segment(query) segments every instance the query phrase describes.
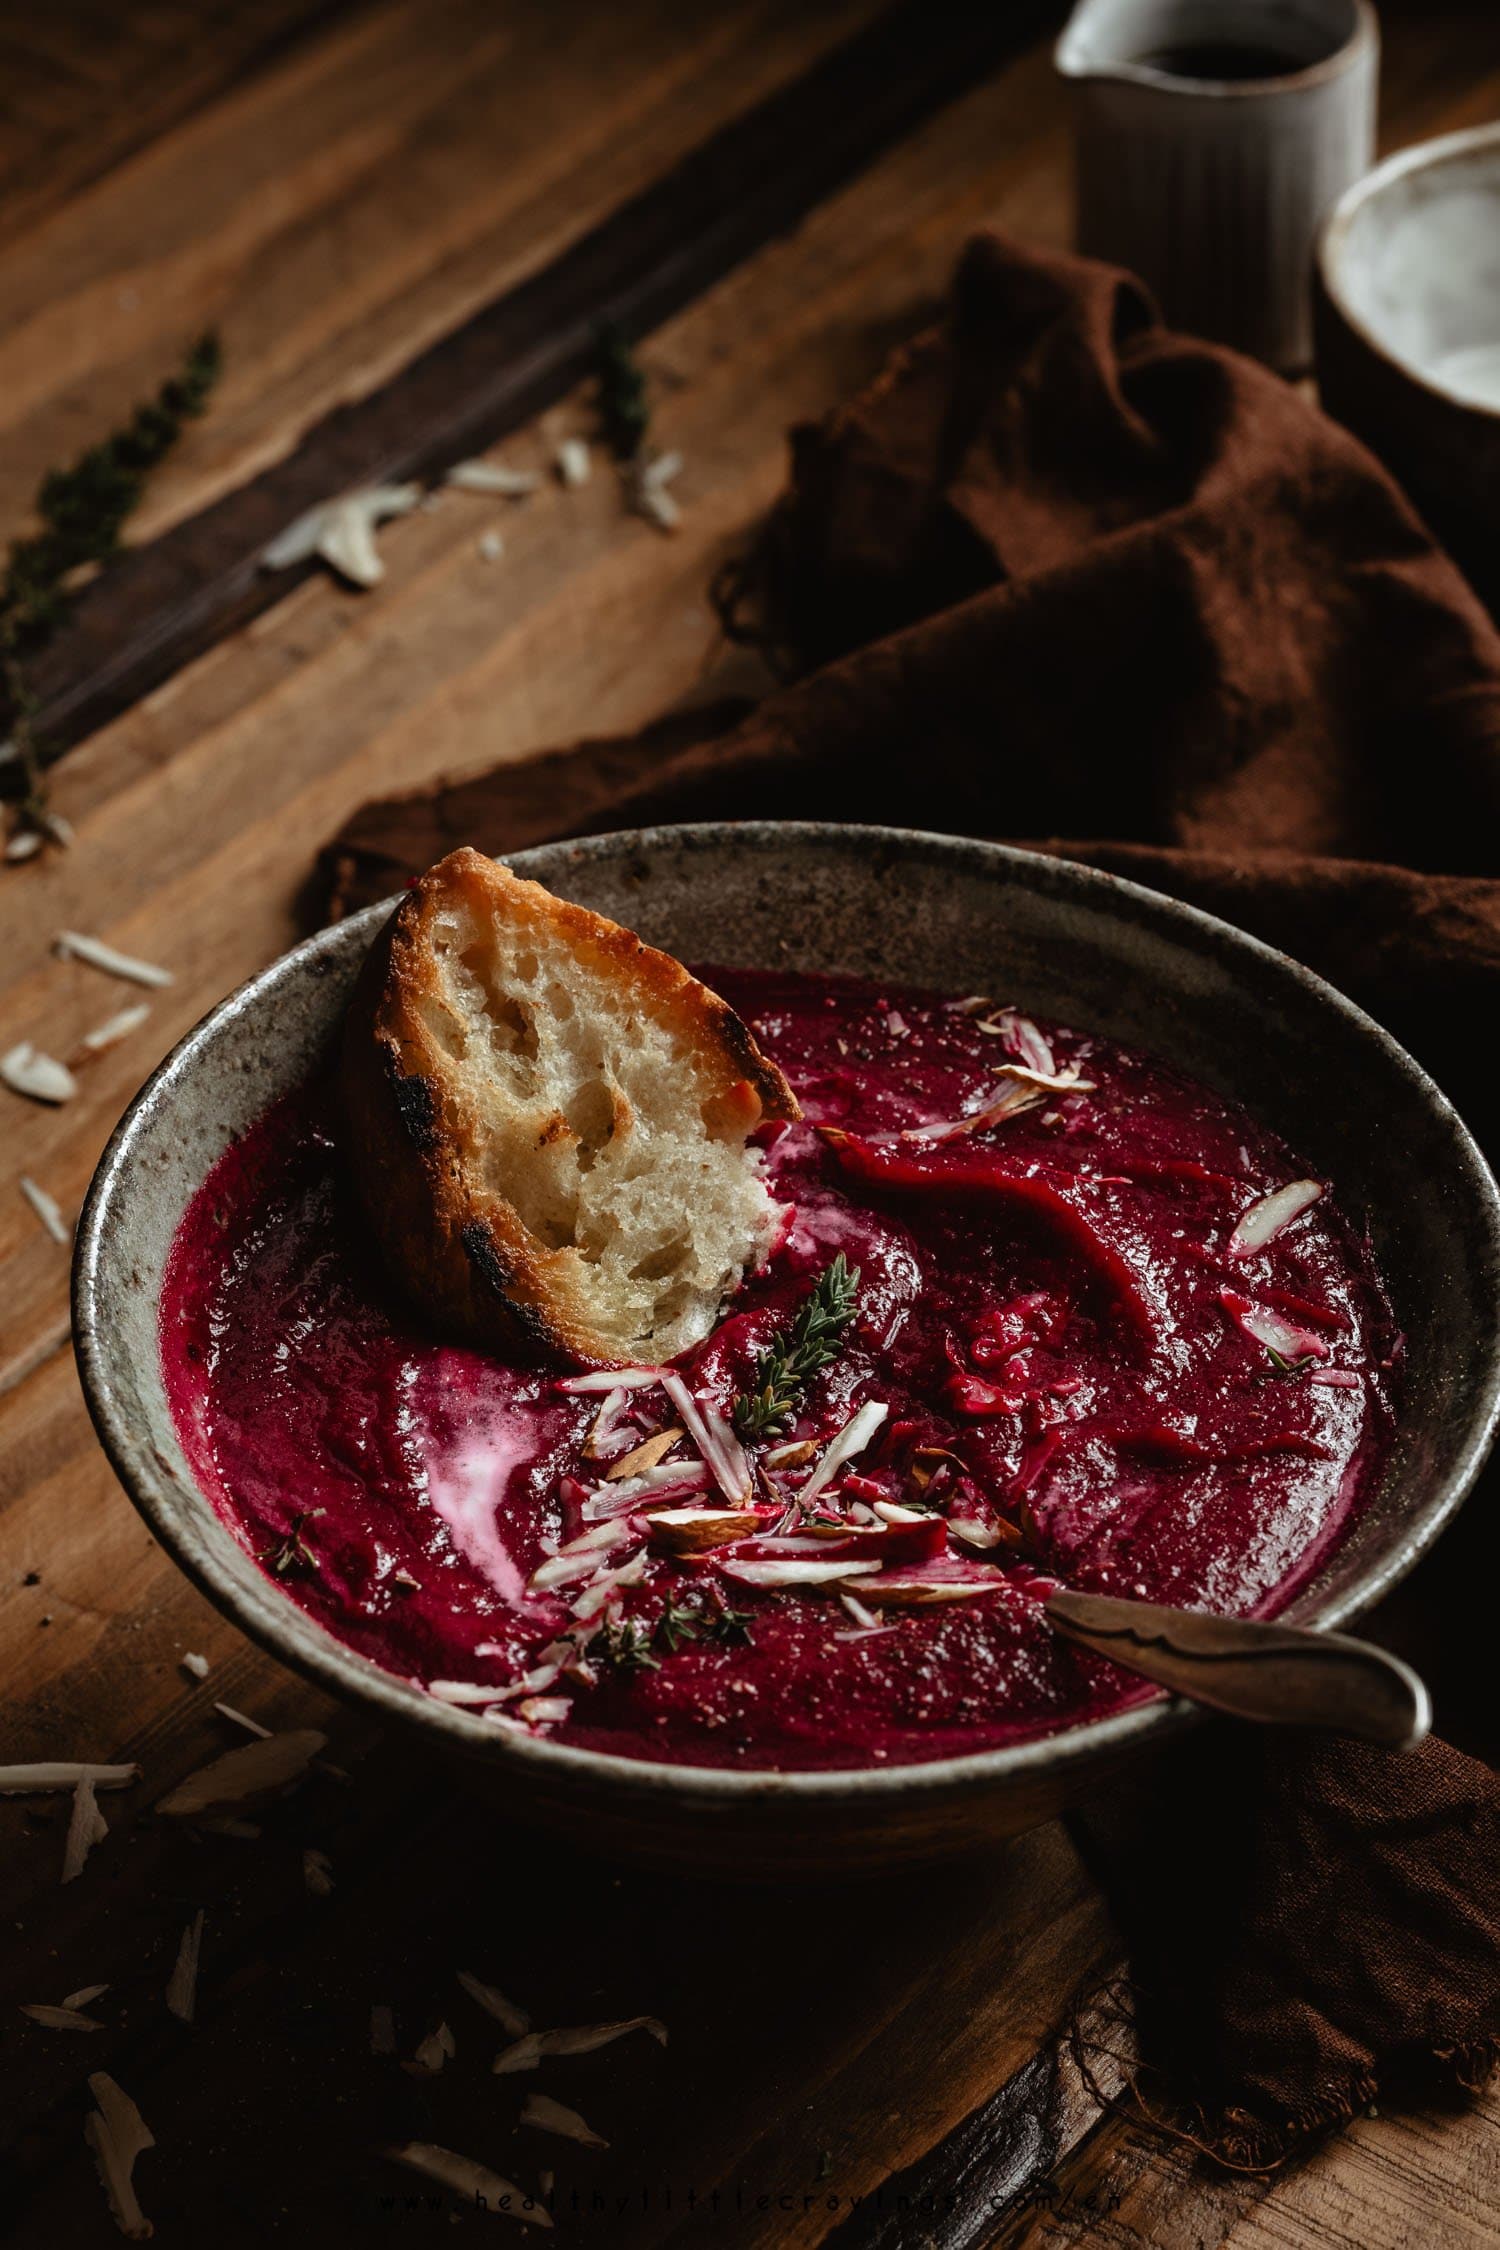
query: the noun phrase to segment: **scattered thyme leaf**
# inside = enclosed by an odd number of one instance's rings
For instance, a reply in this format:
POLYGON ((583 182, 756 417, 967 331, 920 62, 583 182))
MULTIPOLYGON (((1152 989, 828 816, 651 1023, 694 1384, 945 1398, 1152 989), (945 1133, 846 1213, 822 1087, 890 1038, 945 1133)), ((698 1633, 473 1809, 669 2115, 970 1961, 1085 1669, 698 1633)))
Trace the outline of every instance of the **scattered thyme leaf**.
POLYGON ((770 1435, 784 1428, 812 1378, 836 1356, 843 1334, 853 1316, 860 1277, 859 1269, 849 1269, 842 1251, 836 1255, 786 1329, 758 1359, 751 1388, 735 1398, 732 1411, 734 1426, 741 1439, 770 1435))
POLYGON ((696 1602, 677 1603, 670 1595, 656 1622, 654 1638, 670 1653, 675 1653, 683 1643, 695 1641, 702 1637, 708 1622, 701 1604, 696 1602))
POLYGON ((283 1540, 261 1557, 272 1574, 283 1578, 315 1567, 316 1556, 303 1535, 305 1524, 324 1513, 321 1509, 301 1512, 293 1518, 291 1528, 283 1540))
POLYGON ((636 1671, 660 1669, 659 1659, 651 1652, 651 1627, 639 1619, 621 1619, 605 1622, 597 1644, 601 1655, 614 1669, 626 1674, 636 1671))
POLYGON ((80 455, 68 468, 48 471, 35 498, 41 529, 12 543, 0 583, 0 699, 10 731, 9 760, 19 770, 18 833, 35 833, 54 842, 66 841, 65 826, 47 812, 42 747, 33 726, 38 703, 27 670, 67 618, 72 606, 75 573, 109 560, 118 550, 122 528, 140 501, 148 477, 177 442, 186 422, 202 414, 221 369, 220 344, 211 332, 192 344, 179 370, 115 432, 80 455))
POLYGON ((1296 1360, 1288 1358, 1271 1345, 1265 1343, 1264 1348, 1272 1364, 1271 1371, 1261 1376, 1257 1380, 1267 1381, 1283 1377, 1292 1377, 1301 1374, 1314 1364, 1316 1355, 1311 1352, 1296 1360))
POLYGON ((753 1612, 733 1610, 721 1597, 720 1604, 709 1625, 711 1636, 729 1645, 748 1644, 753 1638, 753 1612))

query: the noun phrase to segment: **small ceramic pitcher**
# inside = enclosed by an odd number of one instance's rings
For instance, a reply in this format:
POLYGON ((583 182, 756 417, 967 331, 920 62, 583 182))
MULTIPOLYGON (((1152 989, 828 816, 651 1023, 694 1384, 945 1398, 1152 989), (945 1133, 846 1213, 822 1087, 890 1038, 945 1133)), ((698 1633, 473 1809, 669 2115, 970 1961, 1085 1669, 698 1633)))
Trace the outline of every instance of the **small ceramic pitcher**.
POLYGON ((1315 230, 1338 197, 1373 161, 1379 41, 1369 0, 1081 0, 1055 49, 1056 68, 1076 84, 1078 243, 1083 252, 1128 267, 1148 282, 1170 324, 1235 345, 1292 374, 1311 361, 1310 280, 1315 230))

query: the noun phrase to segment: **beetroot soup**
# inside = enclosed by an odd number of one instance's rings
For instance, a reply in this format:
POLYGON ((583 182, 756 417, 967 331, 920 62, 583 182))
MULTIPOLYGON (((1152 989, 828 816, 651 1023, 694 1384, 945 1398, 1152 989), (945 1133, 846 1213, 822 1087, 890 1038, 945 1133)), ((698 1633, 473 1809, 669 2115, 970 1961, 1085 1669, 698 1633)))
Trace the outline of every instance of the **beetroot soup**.
POLYGON ((187 1459, 233 1533, 293 1599, 352 1649, 490 1722, 624 1755, 710 1765, 810 1769, 920 1760, 1006 1744, 1117 1709, 1153 1691, 1053 1634, 1041 1605, 1054 1584, 1240 1614, 1274 1611, 1342 1534, 1378 1472, 1390 1439, 1398 1338, 1367 1246, 1324 1182, 1242 1111, 1156 1059, 992 1005, 809 976, 708 972, 792 1082, 806 1119, 766 1139, 765 1176, 788 1215, 769 1263, 746 1280, 712 1336, 670 1368, 574 1374, 484 1355, 421 1331, 372 1260, 348 1180, 332 1083, 318 1080, 280 1103, 218 1165, 186 1214, 163 1289, 161 1349, 187 1459))

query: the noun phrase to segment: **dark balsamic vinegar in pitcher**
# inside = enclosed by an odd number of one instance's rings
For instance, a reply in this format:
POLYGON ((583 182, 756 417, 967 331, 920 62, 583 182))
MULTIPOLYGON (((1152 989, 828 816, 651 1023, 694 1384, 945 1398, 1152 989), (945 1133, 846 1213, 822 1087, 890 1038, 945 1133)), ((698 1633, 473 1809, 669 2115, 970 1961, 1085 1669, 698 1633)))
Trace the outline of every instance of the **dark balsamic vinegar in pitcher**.
POLYGON ((1297 58, 1269 46, 1200 40, 1154 49, 1136 58, 1139 64, 1179 78, 1226 83, 1259 81, 1287 76, 1306 66, 1297 58))

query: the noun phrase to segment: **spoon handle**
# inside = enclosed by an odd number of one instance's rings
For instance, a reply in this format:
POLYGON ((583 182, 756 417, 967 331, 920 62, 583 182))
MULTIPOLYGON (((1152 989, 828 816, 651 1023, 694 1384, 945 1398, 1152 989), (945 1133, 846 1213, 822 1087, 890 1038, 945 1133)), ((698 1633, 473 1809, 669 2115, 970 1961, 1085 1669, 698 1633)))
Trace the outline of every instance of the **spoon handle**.
POLYGON ((1238 1717, 1265 1723, 1320 1727, 1394 1750, 1413 1747, 1427 1734, 1432 1714, 1425 1684, 1410 1667, 1367 1641, 1264 1621, 1226 1618, 1164 1606, 1058 1589, 1047 1600, 1046 1615, 1063 1635, 1182 1695, 1238 1717))

